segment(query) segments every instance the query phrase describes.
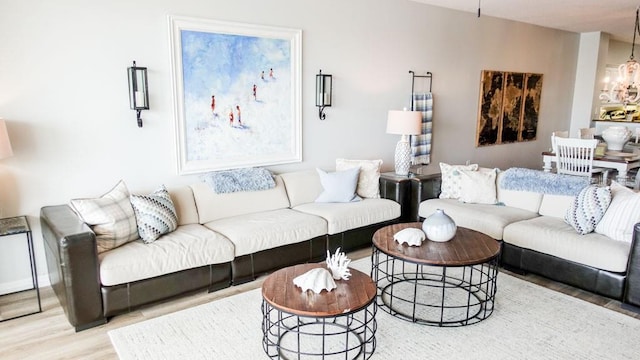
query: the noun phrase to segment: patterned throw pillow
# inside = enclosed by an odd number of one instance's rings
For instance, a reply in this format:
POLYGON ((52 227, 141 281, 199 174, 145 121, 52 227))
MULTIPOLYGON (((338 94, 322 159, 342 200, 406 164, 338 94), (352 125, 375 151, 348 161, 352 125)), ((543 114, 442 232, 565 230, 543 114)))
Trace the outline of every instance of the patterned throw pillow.
POLYGON ((442 182, 441 187, 441 192, 438 198, 447 199, 445 198, 459 199, 461 190, 461 180, 459 170, 465 170, 476 171, 478 168, 478 164, 464 165, 451 165, 441 162, 440 165, 442 182))
POLYGON ((175 207, 166 188, 164 184, 151 194, 147 195, 131 195, 130 200, 135 213, 138 231, 144 243, 150 243, 156 240, 162 235, 174 231, 177 227, 178 220, 175 207))
POLYGON ((138 239, 138 233, 134 211, 129 200, 129 193, 124 182, 120 181, 115 187, 106 194, 99 198, 85 199, 74 199, 70 201, 71 206, 81 219, 90 226, 96 235, 97 249, 98 253, 104 252, 122 245, 128 242, 138 239))
POLYGON ((380 168, 383 162, 382 160, 358 160, 336 159, 336 171, 341 171, 357 167, 360 169, 359 177, 357 187, 357 194, 363 198, 380 198, 379 186, 380 168))
POLYGON ((573 227, 579 234, 584 235, 594 231, 597 225, 603 217, 612 200, 611 191, 609 187, 600 187, 595 185, 591 185, 582 189, 568 209, 565 215, 565 222, 573 227))
POLYGON ((607 236, 615 240, 632 243, 633 230, 634 224, 640 222, 640 193, 637 193, 614 181, 611 186, 612 199, 610 205, 601 221, 597 225, 595 230, 596 232, 607 236))

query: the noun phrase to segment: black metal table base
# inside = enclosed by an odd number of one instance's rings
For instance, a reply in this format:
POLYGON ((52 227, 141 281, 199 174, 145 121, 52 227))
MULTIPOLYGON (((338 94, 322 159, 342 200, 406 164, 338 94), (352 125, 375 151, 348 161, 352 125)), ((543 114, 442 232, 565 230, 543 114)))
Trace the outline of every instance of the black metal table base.
POLYGON ((375 319, 378 304, 374 301, 364 308, 354 312, 335 317, 309 317, 290 314, 280 310, 263 300, 262 307, 262 313, 263 349, 270 358, 283 359, 369 359, 375 352, 377 323, 375 319))
POLYGON ((411 322, 440 327, 452 327, 470 325, 481 321, 489 317, 494 309, 499 259, 495 258, 483 264, 455 267, 422 265, 389 256, 374 247, 372 255, 372 277, 377 285, 378 292, 377 303, 382 310, 394 316, 411 322))

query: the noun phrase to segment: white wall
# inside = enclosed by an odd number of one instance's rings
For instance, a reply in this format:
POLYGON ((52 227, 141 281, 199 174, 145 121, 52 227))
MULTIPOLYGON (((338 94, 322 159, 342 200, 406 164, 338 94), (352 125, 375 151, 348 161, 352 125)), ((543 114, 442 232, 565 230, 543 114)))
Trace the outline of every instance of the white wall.
MULTIPOLYGON (((0 0, 0 116, 6 118, 15 156, 0 163, 0 204, 4 216, 27 214, 35 232, 39 274, 46 272, 38 220, 39 209, 46 205, 67 203, 70 198, 99 196, 123 178, 133 193, 149 192, 162 183, 170 187, 198 181, 198 176, 177 176, 176 169, 167 19, 169 14, 303 29, 303 163, 272 167, 277 172, 316 167, 332 169, 335 157, 384 159, 384 170, 392 170, 396 136, 385 134, 386 111, 407 106, 410 89, 409 71, 432 71, 435 102, 432 164, 424 169, 426 173, 439 172, 438 162, 460 163, 469 160, 487 166, 506 168, 512 166, 541 168, 541 151, 548 149, 551 130, 568 127, 579 38, 576 34, 428 6, 407 0, 275 0, 269 1, 247 0, 222 1, 204 0, 123 0, 101 1, 73 0, 0 0), (544 78, 537 140, 532 142, 475 148, 475 139, 480 76, 482 69, 542 73, 544 78), (139 129, 128 103, 126 69, 133 60, 149 69, 151 111, 143 111, 144 127, 139 129), (319 69, 334 76, 334 107, 328 108, 326 121, 319 121, 313 95, 315 75, 319 69)), ((18 255, 0 268, 0 284, 29 276, 15 271, 18 255)))

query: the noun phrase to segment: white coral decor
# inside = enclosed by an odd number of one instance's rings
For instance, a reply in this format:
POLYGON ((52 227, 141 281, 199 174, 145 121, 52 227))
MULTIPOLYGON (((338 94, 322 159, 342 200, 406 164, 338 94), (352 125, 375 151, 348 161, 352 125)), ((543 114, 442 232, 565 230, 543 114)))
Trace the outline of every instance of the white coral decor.
POLYGON ((349 280, 351 275, 350 270, 348 266, 352 260, 347 258, 345 252, 340 252, 340 248, 337 248, 335 254, 333 255, 330 254, 329 250, 327 250, 327 257, 326 262, 327 266, 330 270, 334 279, 339 280, 349 280))

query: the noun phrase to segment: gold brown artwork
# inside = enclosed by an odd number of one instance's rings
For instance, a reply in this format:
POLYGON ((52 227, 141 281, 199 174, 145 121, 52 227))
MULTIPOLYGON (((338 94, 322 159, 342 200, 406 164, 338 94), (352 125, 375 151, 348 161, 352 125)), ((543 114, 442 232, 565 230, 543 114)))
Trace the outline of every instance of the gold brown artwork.
POLYGON ((483 70, 481 83, 478 119, 476 137, 476 146, 483 146, 535 140, 536 136, 542 86, 543 74, 483 70))

